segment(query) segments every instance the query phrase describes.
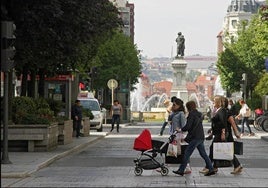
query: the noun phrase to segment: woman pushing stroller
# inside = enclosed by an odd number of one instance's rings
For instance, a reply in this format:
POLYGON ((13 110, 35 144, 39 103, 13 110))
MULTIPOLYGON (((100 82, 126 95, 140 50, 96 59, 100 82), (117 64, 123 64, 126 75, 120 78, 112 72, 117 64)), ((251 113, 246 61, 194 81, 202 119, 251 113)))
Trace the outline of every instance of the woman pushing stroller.
POLYGON ((190 101, 186 103, 186 107, 189 113, 187 117, 186 125, 181 128, 181 131, 188 131, 188 133, 185 139, 184 140, 189 144, 185 151, 182 163, 177 171, 173 171, 173 173, 183 176, 185 173, 184 171, 190 158, 190 157, 195 149, 196 147, 198 150, 200 155, 204 160, 209 170, 205 175, 206 176, 210 176, 215 174, 211 161, 206 152, 204 144, 204 139, 205 139, 202 121, 203 120, 202 113, 198 112, 196 108, 196 104, 194 101, 190 101))
MULTIPOLYGON (((177 98, 175 99, 174 99, 172 107, 172 113, 170 116, 171 124, 169 133, 170 133, 171 136, 176 130, 178 132, 177 135, 176 139, 178 144, 181 144, 181 140, 183 140, 184 135, 182 134, 180 130, 185 126, 186 119, 185 116, 185 108, 181 99, 177 98)), ((188 161, 187 164, 187 165, 183 172, 185 173, 183 174, 189 174, 191 173, 191 169, 188 161)))

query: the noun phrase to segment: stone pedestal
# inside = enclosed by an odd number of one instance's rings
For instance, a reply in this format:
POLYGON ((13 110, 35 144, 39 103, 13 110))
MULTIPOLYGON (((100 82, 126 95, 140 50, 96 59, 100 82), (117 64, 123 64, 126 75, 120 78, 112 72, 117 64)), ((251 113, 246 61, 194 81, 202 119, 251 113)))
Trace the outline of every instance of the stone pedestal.
POLYGON ((174 96, 175 96, 183 100, 185 104, 188 100, 188 92, 186 86, 186 72, 187 62, 182 58, 175 58, 172 62, 171 64, 173 69, 173 83, 171 91, 171 97, 174 96))
POLYGON ((63 122, 58 124, 58 143, 59 145, 63 145, 71 143, 73 140, 72 136, 73 132, 73 124, 72 120, 67 120, 63 122))

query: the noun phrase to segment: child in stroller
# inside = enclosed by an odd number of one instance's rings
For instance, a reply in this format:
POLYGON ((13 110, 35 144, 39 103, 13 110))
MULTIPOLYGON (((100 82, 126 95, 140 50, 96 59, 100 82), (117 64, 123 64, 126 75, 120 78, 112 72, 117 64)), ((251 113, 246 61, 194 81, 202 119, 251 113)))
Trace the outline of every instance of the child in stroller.
POLYGON ((144 129, 140 135, 135 139, 133 149, 138 150, 136 151, 141 151, 140 155, 134 160, 135 166, 135 167, 134 171, 135 175, 139 176, 142 174, 143 170, 149 170, 161 168, 160 172, 162 176, 164 176, 168 175, 169 171, 167 167, 165 165, 163 157, 163 154, 166 154, 168 146, 169 145, 167 144, 172 142, 176 136, 177 135, 173 134, 169 137, 168 142, 164 142, 156 140, 152 140, 150 131, 148 129, 144 129), (158 161, 156 158, 158 153, 159 155, 160 153, 160 159, 162 160, 158 161))

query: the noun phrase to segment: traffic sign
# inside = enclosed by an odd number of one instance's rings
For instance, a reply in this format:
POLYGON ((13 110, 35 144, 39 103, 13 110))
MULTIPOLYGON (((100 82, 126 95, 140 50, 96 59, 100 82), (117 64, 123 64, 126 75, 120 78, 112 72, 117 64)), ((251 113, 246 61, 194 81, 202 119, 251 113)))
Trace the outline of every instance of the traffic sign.
POLYGON ((110 79, 107 83, 107 85, 109 88, 110 89, 114 89, 118 87, 118 82, 114 79, 110 79))

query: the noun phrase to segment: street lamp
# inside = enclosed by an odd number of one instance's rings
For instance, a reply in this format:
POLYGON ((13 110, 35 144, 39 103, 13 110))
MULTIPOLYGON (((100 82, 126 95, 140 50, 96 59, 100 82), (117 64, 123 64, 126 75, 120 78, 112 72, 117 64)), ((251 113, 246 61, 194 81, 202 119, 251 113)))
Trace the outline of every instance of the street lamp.
POLYGON ((248 74, 244 73, 242 75, 241 85, 240 83, 241 87, 241 91, 243 92, 242 96, 243 96, 244 101, 246 101, 246 95, 247 81, 247 75, 248 74))

